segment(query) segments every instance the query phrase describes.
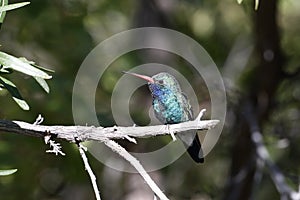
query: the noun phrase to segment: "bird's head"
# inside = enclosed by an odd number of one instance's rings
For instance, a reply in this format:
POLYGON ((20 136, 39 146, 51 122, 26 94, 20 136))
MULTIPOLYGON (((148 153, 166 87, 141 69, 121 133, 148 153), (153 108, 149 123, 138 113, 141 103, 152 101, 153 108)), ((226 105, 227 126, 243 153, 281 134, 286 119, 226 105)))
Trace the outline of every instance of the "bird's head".
POLYGON ((165 72, 162 72, 155 75, 151 77, 134 73, 128 72, 124 72, 124 73, 132 75, 138 77, 147 81, 148 83, 149 88, 152 94, 156 95, 154 96, 158 95, 165 90, 169 90, 172 92, 181 92, 180 86, 174 76, 171 75, 165 72))

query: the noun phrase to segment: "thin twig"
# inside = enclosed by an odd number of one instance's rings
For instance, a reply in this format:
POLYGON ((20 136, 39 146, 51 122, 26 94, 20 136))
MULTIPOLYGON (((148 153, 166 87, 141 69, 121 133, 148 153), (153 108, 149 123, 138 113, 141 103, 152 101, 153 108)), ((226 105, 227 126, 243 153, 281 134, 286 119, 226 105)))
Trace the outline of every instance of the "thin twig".
POLYGON ((96 177, 93 172, 88 162, 88 161, 87 157, 85 153, 86 149, 83 145, 79 144, 78 147, 80 154, 84 163, 85 168, 88 173, 90 177, 90 179, 92 183, 93 189, 97 200, 101 200, 100 196, 100 192, 97 185, 96 178, 96 177))
POLYGON ((33 124, 36 125, 38 125, 42 123, 44 120, 44 119, 40 113, 33 124))
POLYGON ((143 167, 138 160, 129 153, 124 148, 114 141, 112 140, 106 140, 104 143, 104 144, 129 162, 139 173, 141 175, 152 190, 161 200, 168 200, 168 198, 166 196, 159 188, 151 178, 144 168, 143 167))
MULTIPOLYGON (((53 149, 47 150, 46 149, 46 153, 54 153, 56 156, 60 154, 60 155, 65 156, 66 154, 61 150, 62 148, 60 144, 61 143, 58 143, 53 140, 49 139, 46 144, 50 144, 48 145, 53 149)), ((47 137, 48 136, 44 137, 47 138, 47 137)))

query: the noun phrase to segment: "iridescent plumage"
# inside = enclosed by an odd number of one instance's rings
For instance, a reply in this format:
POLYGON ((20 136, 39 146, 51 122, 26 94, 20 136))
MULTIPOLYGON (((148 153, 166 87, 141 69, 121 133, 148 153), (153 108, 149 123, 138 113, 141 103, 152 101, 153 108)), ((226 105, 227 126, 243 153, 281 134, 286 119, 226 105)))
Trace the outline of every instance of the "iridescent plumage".
MULTIPOLYGON (((179 84, 177 80, 171 75, 167 73, 163 72, 150 77, 133 73, 127 73, 149 81, 148 82, 148 86, 151 92, 153 101, 152 102, 156 118, 163 124, 174 124, 191 120, 193 119, 192 109, 186 97, 182 92, 179 84)), ((204 163, 203 153, 201 148, 201 144, 196 131, 187 131, 184 133, 178 134, 178 136, 183 142, 186 147, 188 152, 195 162, 200 163, 204 163)))

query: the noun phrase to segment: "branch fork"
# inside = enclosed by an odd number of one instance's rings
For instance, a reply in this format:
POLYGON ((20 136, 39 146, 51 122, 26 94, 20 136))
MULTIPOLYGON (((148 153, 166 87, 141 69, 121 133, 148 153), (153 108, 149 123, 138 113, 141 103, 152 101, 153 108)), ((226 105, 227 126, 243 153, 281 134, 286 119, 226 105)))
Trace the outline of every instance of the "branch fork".
POLYGON ((0 120, 0 131, 17 133, 18 134, 45 138, 45 144, 49 143, 52 148, 46 152, 65 155, 61 150, 60 144, 53 141, 50 139, 53 137, 65 140, 77 144, 85 167, 90 177, 97 200, 100 200, 100 193, 97 187, 96 178, 89 165, 85 152, 85 148, 79 143, 85 141, 94 141, 103 142, 108 147, 129 162, 139 173, 152 190, 157 198, 164 200, 168 200, 167 196, 161 191, 137 159, 134 157, 115 141, 115 139, 125 139, 136 144, 137 142, 134 138, 139 138, 170 134, 174 142, 176 140, 175 133, 180 134, 185 131, 190 130, 207 130, 216 126, 219 122, 219 120, 201 120, 202 116, 204 115, 205 109, 202 109, 195 120, 185 122, 177 124, 160 125, 141 127, 134 126, 128 127, 115 126, 106 128, 102 127, 86 126, 51 126, 39 125, 43 122, 43 118, 39 115, 39 116, 34 124, 32 124, 20 121, 12 121, 0 120))

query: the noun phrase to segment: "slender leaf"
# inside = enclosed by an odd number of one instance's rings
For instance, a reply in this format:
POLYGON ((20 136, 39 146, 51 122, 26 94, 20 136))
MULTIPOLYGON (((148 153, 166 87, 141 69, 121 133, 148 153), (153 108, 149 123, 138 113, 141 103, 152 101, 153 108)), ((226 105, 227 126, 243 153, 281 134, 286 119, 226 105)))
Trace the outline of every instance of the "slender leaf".
MULTIPOLYGON (((254 9, 257 10, 259 5, 259 0, 255 0, 255 4, 254 9)), ((237 0, 238 4, 241 4, 243 0, 237 0)))
POLYGON ((43 71, 33 66, 32 66, 27 62, 25 62, 25 61, 10 55, 3 52, 0 52, 0 64, 7 68, 11 68, 12 69, 23 73, 34 77, 39 77, 45 79, 51 79, 52 77, 43 71))
MULTIPOLYGON (((0 12, 0 23, 3 23, 6 13, 5 10, 4 12, 0 12)), ((2 0, 0 1, 1 3, 1 7, 0 8, 4 7, 8 4, 8 0, 2 0)))
POLYGON ((34 77, 34 78, 38 83, 44 90, 44 92, 45 90, 48 94, 50 90, 48 85, 47 82, 43 79, 39 77, 34 77))
POLYGON ((11 169, 7 170, 0 170, 0 176, 5 176, 10 175, 18 171, 16 170, 18 169, 11 169))
POLYGON ((2 73, 3 74, 7 74, 12 73, 12 69, 6 68, 0 68, 0 75, 2 73))
POLYGON ((17 88, 12 82, 7 79, 4 78, 0 76, 0 83, 12 96, 14 101, 24 110, 29 110, 29 106, 26 102, 22 97, 17 88))
POLYGON ((0 12, 3 12, 19 8, 27 5, 31 3, 29 2, 24 2, 18 3, 7 5, 7 0, 6 1, 6 3, 4 0, 0 8, 0 12))
POLYGON ((29 106, 25 100, 14 97, 12 97, 15 102, 24 110, 28 110, 31 108, 29 106))
POLYGON ((42 67, 38 65, 33 61, 30 61, 28 60, 24 57, 20 57, 19 59, 25 62, 26 62, 31 65, 44 71, 51 72, 52 73, 56 72, 54 70, 48 69, 44 67, 42 67))
POLYGON ((259 0, 255 0, 255 10, 257 10, 259 5, 259 0))

